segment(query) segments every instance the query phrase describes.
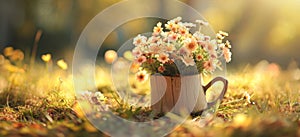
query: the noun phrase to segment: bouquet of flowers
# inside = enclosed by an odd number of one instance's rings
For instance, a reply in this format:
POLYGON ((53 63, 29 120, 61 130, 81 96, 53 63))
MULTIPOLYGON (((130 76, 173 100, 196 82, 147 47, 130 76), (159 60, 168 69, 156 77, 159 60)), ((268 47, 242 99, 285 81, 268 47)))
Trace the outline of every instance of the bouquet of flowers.
POLYGON ((132 52, 135 58, 135 62, 140 65, 140 70, 137 74, 137 79, 142 81, 145 77, 144 73, 152 74, 159 73, 165 76, 170 76, 191 75, 203 73, 210 73, 212 72, 221 65, 221 57, 225 58, 226 62, 230 62, 231 58, 231 54, 230 50, 231 46, 229 41, 224 42, 224 38, 229 35, 224 32, 220 31, 216 34, 216 38, 212 38, 206 35, 201 32, 201 28, 208 25, 208 23, 202 20, 195 20, 198 25, 199 29, 193 33, 190 32, 191 28, 196 27, 196 24, 188 22, 181 22, 181 16, 176 18, 168 21, 163 27, 161 22, 158 22, 156 26, 153 29, 152 35, 148 37, 141 35, 140 34, 134 38, 133 43, 135 46, 132 52))

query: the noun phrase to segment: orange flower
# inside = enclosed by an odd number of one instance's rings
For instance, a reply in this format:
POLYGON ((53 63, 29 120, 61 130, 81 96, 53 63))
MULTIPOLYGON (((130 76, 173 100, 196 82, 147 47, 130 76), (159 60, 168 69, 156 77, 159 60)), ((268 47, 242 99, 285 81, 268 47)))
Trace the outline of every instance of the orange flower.
POLYGON ((195 51, 198 46, 197 41, 193 39, 188 39, 185 45, 187 49, 191 52, 195 51))
POLYGON ((211 60, 209 61, 204 62, 204 68, 209 71, 213 71, 214 69, 213 62, 211 60))
POLYGON ((164 64, 165 63, 169 61, 169 57, 168 56, 170 55, 166 54, 162 53, 162 55, 161 53, 157 59, 158 61, 164 64))
POLYGON ((231 57, 232 53, 230 52, 229 48, 225 47, 223 49, 223 54, 226 61, 226 62, 230 62, 231 61, 231 57))
POLYGON ((179 32, 181 35, 185 35, 188 34, 188 30, 183 28, 181 28, 180 27, 179 32))
POLYGON ((165 67, 163 66, 159 66, 158 69, 159 72, 163 73, 165 71, 165 67))
POLYGON ((4 64, 5 60, 5 57, 4 56, 0 54, 0 65, 4 64))
POLYGON ((197 54, 196 56, 196 60, 199 61, 200 61, 204 58, 203 57, 201 54, 197 54))
POLYGON ((137 63, 141 64, 145 62, 147 60, 145 56, 139 56, 136 60, 137 63))
POLYGON ((138 70, 140 66, 138 63, 133 62, 130 67, 130 71, 133 73, 136 73, 138 70))
POLYGON ((150 64, 151 64, 155 62, 155 60, 151 58, 150 58, 146 61, 150 64))
POLYGON ((6 47, 3 51, 5 56, 8 57, 12 55, 13 55, 13 51, 14 51, 13 47, 6 47))

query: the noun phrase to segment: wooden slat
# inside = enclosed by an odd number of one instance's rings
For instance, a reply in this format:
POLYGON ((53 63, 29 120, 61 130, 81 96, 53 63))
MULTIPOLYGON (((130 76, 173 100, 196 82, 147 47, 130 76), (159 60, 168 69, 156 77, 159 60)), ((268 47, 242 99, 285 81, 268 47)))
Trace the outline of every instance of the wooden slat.
POLYGON ((151 79, 151 99, 152 109, 157 112, 162 112, 167 113, 165 112, 170 112, 173 107, 173 112, 179 114, 182 112, 186 112, 199 111, 204 109, 207 107, 207 103, 206 98, 203 91, 199 75, 186 76, 180 77, 176 77, 160 76, 152 75, 150 81, 151 79))
POLYGON ((154 76, 151 76, 150 79, 151 83, 150 81, 151 87, 151 105, 152 109, 156 112, 154 113, 158 113, 161 112, 161 104, 162 106, 161 102, 160 87, 160 86, 156 84, 160 83, 158 81, 158 77, 154 76))
POLYGON ((177 113, 181 110, 178 108, 182 108, 182 103, 180 102, 179 101, 180 92, 179 92, 181 89, 181 82, 180 78, 176 77, 172 77, 172 81, 173 85, 172 83, 173 93, 174 107, 172 112, 177 113))
POLYGON ((171 77, 165 77, 167 85, 165 92, 165 94, 163 96, 163 103, 162 108, 163 112, 170 112, 170 111, 173 107, 174 106, 172 88, 172 84, 173 84, 171 80, 171 77))

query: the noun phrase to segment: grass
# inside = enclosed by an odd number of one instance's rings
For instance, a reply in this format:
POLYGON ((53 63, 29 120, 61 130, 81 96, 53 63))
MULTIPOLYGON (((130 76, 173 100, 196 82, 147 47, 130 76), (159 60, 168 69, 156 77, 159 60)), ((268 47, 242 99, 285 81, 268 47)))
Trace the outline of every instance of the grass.
MULTIPOLYGON (((107 68, 98 66, 96 69, 96 82, 98 86, 97 91, 86 92, 89 96, 77 96, 76 98, 72 83, 72 76, 68 70, 63 70, 49 64, 45 66, 41 64, 36 64, 34 68, 30 70, 25 68, 26 64, 22 60, 14 61, 5 56, 6 63, 2 63, 0 66, 1 71, 0 76, 0 136, 105 136, 105 134, 99 131, 89 123, 79 106, 80 99, 90 99, 93 104, 93 109, 98 109, 96 113, 86 111, 86 115, 92 115, 98 118, 108 118, 105 111, 110 108, 115 114, 127 119, 135 121, 145 121, 150 120, 154 117, 151 112, 150 108, 141 106, 144 102, 149 101, 149 87, 139 83, 130 83, 134 93, 130 93, 131 95, 138 94, 145 97, 140 98, 128 96, 126 100, 121 100, 116 93, 107 74, 107 68), (133 100, 137 105, 130 105, 128 102, 133 100)), ((181 125, 179 125, 167 136, 231 136, 235 137, 244 136, 300 136, 300 85, 299 78, 298 67, 291 67, 287 70, 282 70, 275 64, 270 64, 265 61, 263 61, 254 66, 249 65, 235 70, 231 69, 227 77, 229 81, 229 89, 218 109, 214 114, 203 117, 199 117, 190 118, 181 125)), ((113 131, 117 132, 122 129, 117 125, 110 127, 113 131)), ((152 131, 145 132, 145 136, 150 136, 152 131)))

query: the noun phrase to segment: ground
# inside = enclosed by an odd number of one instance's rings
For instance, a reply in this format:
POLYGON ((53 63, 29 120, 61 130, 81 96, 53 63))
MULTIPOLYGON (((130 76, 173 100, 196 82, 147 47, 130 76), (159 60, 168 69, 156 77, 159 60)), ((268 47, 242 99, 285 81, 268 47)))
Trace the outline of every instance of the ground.
MULTIPOLYGON (((238 136, 300 136, 300 79, 299 68, 293 63, 288 68, 283 70, 276 64, 263 61, 255 65, 248 65, 236 68, 232 68, 228 69, 227 78, 229 82, 229 88, 222 102, 215 113, 205 117, 201 116, 191 117, 184 123, 175 127, 173 131, 166 136, 238 136)), ((1 64, 0 83, 0 136, 89 136, 108 136, 93 127, 86 118, 78 102, 83 99, 79 96, 75 97, 75 93, 73 88, 71 71, 57 68, 53 66, 38 64, 30 68, 23 68, 24 64, 11 62, 10 64, 1 64)), ((93 94, 98 93, 97 99, 90 96, 93 103, 103 103, 116 114, 122 117, 136 121, 141 121, 152 119, 148 116, 152 111, 143 107, 139 108, 129 105, 124 100, 120 101, 110 83, 107 73, 108 69, 101 66, 97 66, 96 73, 98 87, 97 91, 85 92, 93 94)), ((144 89, 138 84, 132 84, 135 93, 142 95, 149 95, 149 88, 144 89)), ((102 113, 105 109, 95 113, 85 113, 88 115, 94 115, 98 117, 106 116, 102 113)), ((148 132, 145 136, 150 136, 152 132, 148 132)), ((110 127, 117 131, 120 128, 110 127)))

